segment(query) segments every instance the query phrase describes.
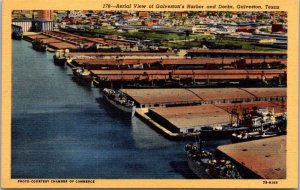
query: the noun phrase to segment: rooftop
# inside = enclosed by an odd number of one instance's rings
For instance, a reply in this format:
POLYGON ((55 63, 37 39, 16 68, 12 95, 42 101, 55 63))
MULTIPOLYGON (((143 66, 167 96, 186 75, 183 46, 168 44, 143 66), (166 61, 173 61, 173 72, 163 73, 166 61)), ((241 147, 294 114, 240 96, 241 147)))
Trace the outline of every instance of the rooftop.
POLYGON ((80 47, 67 42, 61 42, 57 43, 52 43, 48 45, 52 47, 52 48, 59 49, 76 49, 80 48, 80 47))
POLYGON ((52 20, 40 19, 34 18, 36 19, 28 18, 15 18, 17 19, 12 19, 12 22, 29 22, 33 21, 44 22, 56 22, 52 20))
POLYGON ((242 50, 217 50, 211 49, 207 50, 203 49, 193 49, 186 51, 189 52, 194 53, 192 52, 201 53, 231 53, 248 54, 279 54, 283 55, 285 54, 286 56, 287 52, 285 51, 260 51, 254 50, 256 51, 242 50))
POLYGON ((263 178, 268 179, 285 179, 286 177, 286 135, 284 136, 274 137, 270 138, 252 141, 234 144, 219 146, 218 149, 225 154, 234 160, 255 173, 263 178))
MULTIPOLYGON (((75 61, 79 63, 80 64, 89 64, 100 65, 104 63, 109 64, 120 64, 124 65, 135 64, 146 64, 159 63, 163 65, 196 65, 203 64, 201 65, 208 64, 230 64, 239 60, 241 59, 239 58, 208 58, 188 59, 177 58, 179 59, 160 58, 159 56, 164 56, 169 54, 157 53, 158 54, 148 53, 141 52, 140 54, 136 53, 131 53, 127 52, 125 53, 104 53, 100 54, 100 53, 96 54, 94 53, 89 55, 92 56, 101 56, 99 55, 106 56, 104 55, 111 56, 122 56, 139 55, 144 54, 144 56, 157 56, 150 59, 134 59, 130 58, 122 59, 121 57, 118 59, 112 59, 108 61, 107 59, 99 59, 101 58, 90 60, 81 60, 79 59, 75 61)), ((284 63, 286 63, 286 59, 279 59, 268 58, 264 59, 245 59, 245 60, 247 64, 256 63, 280 61, 284 63)), ((88 56, 89 54, 78 54, 79 55, 77 56, 84 55, 88 56)), ((76 56, 76 53, 72 53, 74 54, 70 54, 68 55, 76 56)))
POLYGON ((176 53, 174 52, 71 52, 66 55, 72 57, 81 56, 128 56, 132 55, 149 56, 170 56, 174 55, 175 57, 176 53))
POLYGON ((190 106, 168 107, 164 107, 150 108, 150 110, 166 119, 171 123, 178 128, 189 128, 197 126, 206 126, 214 124, 226 123, 230 123, 230 114, 233 109, 237 109, 237 113, 242 113, 243 110, 246 109, 252 110, 253 107, 262 108, 266 108, 270 111, 274 110, 275 113, 282 113, 286 111, 286 102, 282 102, 274 101, 270 102, 264 101, 258 101, 256 102, 233 103, 219 104, 211 104, 190 106))
POLYGON ((286 97, 286 88, 192 88, 190 89, 123 89, 121 90, 127 94, 140 104, 150 104, 173 103, 180 103, 197 101, 206 100, 218 100, 225 99, 244 98, 267 97, 279 96, 286 97))

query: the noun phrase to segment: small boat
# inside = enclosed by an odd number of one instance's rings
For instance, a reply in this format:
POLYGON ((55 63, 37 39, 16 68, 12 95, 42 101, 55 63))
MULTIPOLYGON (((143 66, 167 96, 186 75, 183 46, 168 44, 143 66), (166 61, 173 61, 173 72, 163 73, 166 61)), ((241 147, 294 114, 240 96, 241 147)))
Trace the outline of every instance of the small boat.
POLYGON ((46 52, 47 47, 48 46, 41 41, 42 40, 36 39, 33 41, 32 40, 32 45, 33 49, 37 50, 35 51, 46 52))
POLYGON ((74 67, 76 68, 72 68, 73 75, 77 78, 76 79, 82 82, 84 82, 91 83, 94 79, 94 77, 92 76, 90 71, 86 69, 79 67, 74 67))
POLYGON ((127 95, 123 93, 120 91, 116 91, 112 89, 105 88, 104 90, 103 88, 103 94, 106 100, 116 108, 122 111, 131 115, 131 117, 133 117, 135 113, 136 107, 134 101, 128 99, 127 95))
POLYGON ((222 158, 218 158, 217 156, 210 152, 202 149, 201 142, 199 147, 199 143, 189 144, 185 145, 185 149, 187 156, 188 166, 193 172, 195 174, 200 178, 222 179, 240 179, 242 178, 237 169, 233 163, 233 162, 228 159, 222 158))

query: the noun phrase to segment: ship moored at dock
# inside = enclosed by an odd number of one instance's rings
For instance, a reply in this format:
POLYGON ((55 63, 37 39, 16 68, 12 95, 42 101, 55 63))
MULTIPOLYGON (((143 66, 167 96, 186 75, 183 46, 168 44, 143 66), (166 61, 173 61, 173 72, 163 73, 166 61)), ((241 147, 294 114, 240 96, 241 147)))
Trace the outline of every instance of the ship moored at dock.
POLYGON ((120 91, 116 91, 112 89, 108 89, 106 88, 104 89, 103 90, 103 94, 107 102, 108 102, 116 108, 122 111, 131 115, 131 117, 133 117, 135 113, 136 107, 134 101, 128 99, 128 96, 120 91))
POLYGON ((74 76, 77 80, 81 82, 85 82, 89 84, 91 84, 94 79, 95 78, 91 75, 90 71, 84 68, 77 67, 73 67, 75 68, 72 68, 72 71, 74 76))
POLYGON ((22 28, 23 27, 19 26, 12 24, 12 39, 17 40, 22 40, 23 36, 23 33, 22 28))
POLYGON ((46 52, 47 47, 48 46, 41 41, 42 40, 36 39, 33 41, 32 40, 32 45, 33 49, 37 50, 35 51, 46 52))
POLYGON ((53 55, 53 59, 55 64, 58 65, 65 65, 65 63, 67 60, 65 56, 64 56, 66 51, 67 52, 69 51, 67 50, 56 50, 55 55, 53 55))
POLYGON ((279 116, 275 117, 275 114, 268 111, 268 109, 258 109, 251 112, 244 113, 244 118, 245 118, 242 125, 247 126, 246 130, 237 131, 232 134, 232 137, 233 141, 244 141, 258 139, 271 137, 283 134, 286 134, 286 113, 284 113, 279 116))
POLYGON ((20 32, 17 32, 13 31, 12 34, 12 39, 17 40, 22 40, 23 36, 24 35, 20 32))
POLYGON ((234 164, 230 161, 230 159, 219 158, 217 155, 205 150, 203 150, 201 140, 200 143, 190 144, 185 145, 185 149, 187 156, 187 160, 189 168, 200 178, 226 179, 240 179, 242 178, 234 164))

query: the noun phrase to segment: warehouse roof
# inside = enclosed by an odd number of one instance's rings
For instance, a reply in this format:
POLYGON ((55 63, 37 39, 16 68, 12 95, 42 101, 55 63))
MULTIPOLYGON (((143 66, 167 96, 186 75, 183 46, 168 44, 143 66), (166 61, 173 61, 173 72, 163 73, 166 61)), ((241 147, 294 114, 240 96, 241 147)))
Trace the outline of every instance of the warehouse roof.
POLYGON ((241 98, 269 97, 274 97, 279 96, 286 97, 286 88, 256 88, 258 89, 250 88, 193 88, 189 89, 122 89, 123 92, 127 94, 134 99, 137 103, 142 104, 152 104, 173 103, 177 103, 198 101, 207 100, 215 100, 241 98))
POLYGON ((281 102, 273 101, 275 102, 259 101, 256 102, 233 103, 219 104, 211 104, 190 106, 168 107, 164 107, 150 108, 150 110, 161 116, 178 128, 191 128, 197 126, 206 126, 215 124, 226 123, 230 123, 230 114, 233 109, 236 109, 237 112, 241 114, 243 110, 247 109, 252 110, 253 107, 262 108, 267 108, 272 112, 274 107, 274 113, 282 113, 286 111, 286 102, 281 102))
POLYGON ((229 157, 255 173, 263 178, 268 179, 285 179, 286 177, 286 135, 282 136, 264 139, 247 142, 233 144, 220 146, 219 145, 218 149, 229 157))

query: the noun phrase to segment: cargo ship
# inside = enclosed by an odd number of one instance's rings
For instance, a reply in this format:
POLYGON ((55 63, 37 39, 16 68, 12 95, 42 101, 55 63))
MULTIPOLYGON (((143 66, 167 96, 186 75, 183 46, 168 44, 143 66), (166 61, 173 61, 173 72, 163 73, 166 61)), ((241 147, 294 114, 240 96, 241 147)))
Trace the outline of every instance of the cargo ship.
POLYGON ((34 39, 36 40, 32 41, 32 45, 33 49, 37 50, 35 51, 46 52, 47 47, 48 46, 41 41, 42 40, 34 39))
POLYGON ((94 79, 94 77, 92 76, 90 71, 84 68, 79 67, 75 67, 71 69, 73 70, 72 71, 74 76, 77 80, 81 82, 85 82, 89 84, 91 84, 94 79))
POLYGON ((208 151, 202 149, 202 144, 203 143, 199 142, 198 143, 190 144, 185 145, 185 149, 187 156, 188 165, 191 170, 195 174, 200 178, 222 179, 240 179, 242 178, 238 170, 233 163, 233 162, 228 159, 220 158, 219 158, 214 154, 208 151))
POLYGON ((65 51, 64 53, 64 50, 57 50, 53 56, 54 63, 57 65, 61 65, 64 66, 66 61, 67 61, 67 60, 64 55, 65 51))
POLYGON ((231 111, 231 121, 228 123, 220 124, 216 124, 211 126, 207 126, 203 127, 199 130, 199 134, 202 139, 209 140, 231 138, 234 142, 251 140, 270 137, 279 135, 286 134, 286 114, 278 114, 275 117, 274 109, 271 113, 268 109, 262 108, 259 109, 253 106, 252 110, 247 109, 243 109, 241 114, 236 111, 235 109, 231 111), (239 116, 242 115, 242 118, 239 116))
POLYGON ((245 141, 258 139, 271 137, 279 135, 286 134, 286 113, 283 113, 281 116, 275 117, 274 113, 269 112, 267 109, 258 109, 256 110, 251 111, 253 112, 246 113, 245 118, 243 125, 247 127, 247 129, 245 130, 238 131, 232 134, 232 140, 235 141, 245 141))
POLYGON ((12 39, 17 40, 22 40, 23 36, 22 32, 18 32, 14 31, 12 33, 12 39))
POLYGON ((229 124, 224 124, 224 125, 208 127, 202 127, 200 131, 199 130, 201 138, 205 139, 206 140, 225 139, 231 138, 232 134, 239 133, 239 132, 247 130, 247 127, 240 126, 229 124))
POLYGON ((135 113, 136 107, 134 101, 128 99, 127 95, 123 93, 120 91, 116 91, 112 89, 105 88, 104 90, 103 88, 103 96, 104 96, 106 101, 108 102, 116 108, 127 114, 130 114, 132 118, 133 117, 135 113))

